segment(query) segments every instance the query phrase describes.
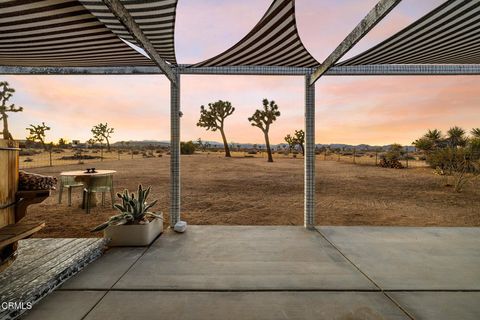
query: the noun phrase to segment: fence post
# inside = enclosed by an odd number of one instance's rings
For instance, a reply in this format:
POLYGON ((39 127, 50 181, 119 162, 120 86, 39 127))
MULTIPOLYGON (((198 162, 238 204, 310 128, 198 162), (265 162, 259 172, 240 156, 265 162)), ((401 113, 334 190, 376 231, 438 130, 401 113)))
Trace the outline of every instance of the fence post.
POLYGON ((103 145, 101 148, 101 162, 103 162, 103 145))
POLYGON ((356 149, 354 146, 353 151, 353 162, 355 165, 356 161, 356 149))
POLYGON ((338 158, 337 161, 340 162, 341 158, 341 154, 339 150, 338 154, 338 158))
POLYGON ((118 154, 118 160, 120 160, 120 150, 117 150, 118 154))
POLYGON ((409 166, 409 156, 408 147, 407 145, 406 152, 406 167, 408 170, 409 166))
POLYGON ((52 159, 52 150, 50 147, 49 152, 49 164, 51 168, 53 166, 52 159))
POLYGON ((131 151, 131 159, 135 159, 134 158, 133 148, 131 151))
POLYGON ((378 150, 376 150, 375 153, 375 166, 378 166, 378 150))
POLYGON ((324 154, 324 160, 326 160, 327 153, 327 149, 325 149, 324 154))

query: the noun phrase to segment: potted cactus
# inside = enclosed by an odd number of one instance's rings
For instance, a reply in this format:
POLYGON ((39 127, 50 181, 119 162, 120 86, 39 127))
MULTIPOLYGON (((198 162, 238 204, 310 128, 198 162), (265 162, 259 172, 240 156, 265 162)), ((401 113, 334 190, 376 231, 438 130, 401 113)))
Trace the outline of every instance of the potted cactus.
POLYGON ((148 204, 147 200, 151 187, 144 189, 139 184, 137 195, 126 190, 122 193, 116 195, 122 200, 122 204, 115 204, 115 207, 120 213, 112 217, 107 221, 94 228, 92 232, 104 230, 104 237, 110 239, 109 246, 145 246, 150 244, 159 234, 163 232, 163 214, 149 211, 157 202, 156 200, 148 204))

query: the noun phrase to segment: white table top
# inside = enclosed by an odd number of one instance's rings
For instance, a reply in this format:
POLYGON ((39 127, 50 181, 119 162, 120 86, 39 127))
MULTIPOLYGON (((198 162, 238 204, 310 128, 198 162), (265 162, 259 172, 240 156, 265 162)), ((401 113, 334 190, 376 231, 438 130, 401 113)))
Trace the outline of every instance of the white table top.
POLYGON ((87 173, 86 170, 79 170, 75 171, 69 171, 61 172, 60 175, 63 176, 99 176, 112 175, 117 172, 114 170, 96 170, 96 172, 94 173, 87 173))

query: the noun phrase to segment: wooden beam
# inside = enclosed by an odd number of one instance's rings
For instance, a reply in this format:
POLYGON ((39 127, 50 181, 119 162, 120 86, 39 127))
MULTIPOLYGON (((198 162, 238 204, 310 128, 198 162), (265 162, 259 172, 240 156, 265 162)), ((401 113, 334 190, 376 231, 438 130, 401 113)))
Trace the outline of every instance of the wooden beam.
POLYGON ((313 84, 337 62, 356 44, 378 23, 397 5, 402 1, 400 0, 380 0, 376 5, 363 19, 345 39, 340 44, 325 60, 314 72, 311 78, 311 84, 313 84))
POLYGON ((119 0, 103 0, 104 3, 108 8, 114 15, 124 26, 127 30, 133 37, 136 40, 137 44, 141 46, 149 56, 158 66, 171 82, 176 83, 176 78, 169 64, 161 57, 148 39, 133 18, 128 11, 119 0))

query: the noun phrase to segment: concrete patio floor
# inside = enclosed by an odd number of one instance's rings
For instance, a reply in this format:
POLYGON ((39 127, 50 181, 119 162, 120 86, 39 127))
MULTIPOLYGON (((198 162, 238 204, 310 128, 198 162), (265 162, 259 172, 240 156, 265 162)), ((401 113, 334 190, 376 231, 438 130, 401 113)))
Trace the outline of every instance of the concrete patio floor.
POLYGON ((190 226, 185 234, 166 233, 148 248, 114 248, 90 265, 23 316, 24 319, 210 319, 338 319, 342 320, 365 319, 480 319, 480 228, 411 228, 389 227, 320 227, 313 231, 297 227, 276 226, 266 227, 231 226, 190 226))

